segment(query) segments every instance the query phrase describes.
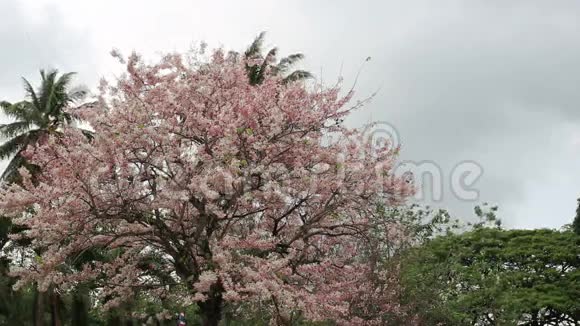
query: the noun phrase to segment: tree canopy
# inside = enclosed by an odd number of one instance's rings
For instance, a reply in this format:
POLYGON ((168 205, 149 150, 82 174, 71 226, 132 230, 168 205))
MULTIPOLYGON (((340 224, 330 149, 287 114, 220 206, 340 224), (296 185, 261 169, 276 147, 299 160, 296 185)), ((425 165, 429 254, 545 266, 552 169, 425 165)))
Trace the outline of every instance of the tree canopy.
POLYGON ((463 224, 446 211, 407 203, 416 188, 411 179, 397 172, 398 148, 372 142, 365 130, 349 128, 342 122, 366 101, 353 102, 353 91, 343 93, 338 85, 331 87, 298 81, 311 77, 308 72, 291 68, 304 57, 295 53, 279 60, 277 47, 264 52, 264 33, 260 34, 243 54, 218 50, 212 52, 170 53, 157 62, 147 63, 134 53, 128 59, 113 51, 127 71, 111 84, 103 80, 98 101, 79 106, 74 103, 85 91, 70 89, 71 73, 61 75, 55 70, 41 72, 41 84, 36 90, 25 80, 26 99, 16 103, 0 102, 3 111, 14 121, 0 126, 0 159, 12 159, 0 182, 0 325, 101 325, 174 325, 174 312, 185 312, 189 325, 319 325, 574 325, 580 322, 580 198, 575 221, 561 230, 504 230, 496 216, 497 207, 475 206, 480 222, 463 224), (92 131, 78 129, 75 121, 87 122, 92 131))
POLYGON ((422 247, 415 248, 409 255, 409 260, 402 274, 407 302, 415 307, 415 311, 427 324, 464 325, 565 325, 566 321, 570 326, 580 321, 580 265, 580 237, 572 232, 540 229, 536 230, 504 230, 496 228, 480 228, 466 233, 435 238, 422 247))
POLYGON ((34 172, 38 168, 27 164, 21 152, 29 145, 33 145, 43 140, 47 135, 58 131, 61 126, 72 123, 74 119, 72 114, 66 110, 73 102, 82 98, 86 95, 86 91, 80 88, 71 89, 70 84, 73 73, 66 73, 59 76, 58 71, 54 70, 46 71, 40 70, 41 83, 36 91, 28 80, 23 79, 26 93, 26 99, 16 103, 12 103, 5 101, 0 101, 0 107, 5 115, 15 121, 0 125, 0 137, 4 138, 4 142, 0 146, 0 159, 10 159, 8 166, 1 175, 0 179, 12 181, 18 176, 17 171, 21 166, 25 166, 34 172))
POLYGON ((358 258, 357 251, 373 216, 375 201, 391 205, 403 202, 413 191, 412 185, 392 172, 397 153, 386 147, 378 150, 366 141, 360 131, 347 128, 339 121, 360 105, 347 106, 351 93, 341 96, 338 88, 309 88, 301 83, 285 83, 282 76, 266 75, 262 84, 249 84, 245 63, 228 60, 218 49, 209 61, 188 65, 178 54, 168 55, 159 64, 147 65, 134 54, 128 59, 126 77, 108 88, 107 103, 98 108, 79 113, 96 131, 90 142, 79 130, 67 128, 57 137, 49 135, 47 141, 24 151, 31 162, 43 167, 36 184, 31 182, 29 173, 21 169, 23 185, 14 184, 0 192, 0 209, 28 228, 26 235, 35 239, 35 245, 46 248, 29 268, 18 271, 19 284, 37 280, 42 290, 53 284, 63 289, 82 281, 98 281, 101 299, 109 306, 115 306, 138 291, 159 298, 170 297, 180 302, 197 304, 204 325, 216 325, 222 317, 225 302, 254 301, 267 302, 278 324, 292 317, 287 314, 295 310, 312 320, 332 319, 368 324, 357 315, 352 303, 374 290, 365 276, 370 267, 358 258), (88 263, 78 268, 66 263, 72 254, 96 247, 107 251, 112 259, 88 263), (335 136, 335 143, 324 138, 329 133, 335 136))

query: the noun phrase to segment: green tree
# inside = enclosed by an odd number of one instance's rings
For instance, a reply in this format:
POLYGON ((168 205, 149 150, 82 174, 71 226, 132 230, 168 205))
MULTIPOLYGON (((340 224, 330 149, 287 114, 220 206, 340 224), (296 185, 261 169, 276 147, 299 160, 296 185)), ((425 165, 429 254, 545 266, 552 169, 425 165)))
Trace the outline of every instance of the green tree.
POLYGON ((573 221, 572 226, 572 231, 578 235, 580 235, 580 198, 576 201, 578 201, 578 205, 576 211, 576 215, 573 221))
POLYGON ((580 322, 580 270, 580 237, 572 232, 562 232, 544 229, 534 230, 508 230, 482 227, 460 235, 452 234, 436 238, 425 245, 414 249, 407 256, 407 261, 404 267, 402 280, 404 288, 403 304, 413 307, 411 312, 427 325, 443 324, 448 325, 557 325, 564 322, 573 323, 580 322))
POLYGON ((5 141, 0 147, 0 160, 11 159, 0 179, 12 182, 18 181, 18 168, 24 166, 33 172, 37 172, 38 168, 26 163, 25 159, 21 154, 28 145, 36 144, 42 140, 47 134, 57 132, 61 126, 71 124, 75 119, 66 109, 74 102, 86 96, 86 91, 81 89, 75 89, 71 91, 70 83, 74 73, 67 73, 60 75, 57 70, 51 70, 47 72, 40 70, 41 84, 36 91, 28 80, 23 79, 27 99, 16 103, 11 103, 4 101, 0 102, 0 107, 5 115, 15 120, 9 123, 0 125, 0 135, 5 141))
MULTIPOLYGON (((284 82, 289 82, 311 78, 312 74, 303 70, 298 70, 290 71, 293 66, 304 58, 303 53, 297 53, 289 55, 278 60, 278 48, 274 47, 264 54, 264 43, 266 32, 261 32, 254 40, 244 53, 244 59, 247 63, 246 68, 250 84, 255 85, 259 84, 263 82, 266 74, 278 75, 282 77, 284 82)), ((235 52, 231 52, 232 57, 237 59, 240 55, 235 52)))
MULTIPOLYGON (((63 126, 72 124, 76 119, 67 109, 76 101, 86 97, 86 91, 80 88, 73 89, 69 86, 74 73, 67 73, 60 75, 57 70, 44 71, 40 70, 41 83, 36 91, 28 80, 23 79, 26 96, 25 100, 14 103, 4 101, 0 102, 0 107, 5 115, 14 120, 9 123, 0 125, 0 137, 5 140, 0 146, 0 160, 10 159, 9 163, 0 177, 4 182, 20 182, 19 167, 25 167, 32 173, 33 177, 40 171, 39 167, 28 163, 22 153, 28 146, 41 143, 49 134, 59 132, 63 126)), ((58 294, 50 288, 47 299, 43 293, 35 291, 35 308, 33 313, 36 325, 44 324, 44 306, 48 298, 51 312, 52 324, 61 325, 62 300, 58 294)))

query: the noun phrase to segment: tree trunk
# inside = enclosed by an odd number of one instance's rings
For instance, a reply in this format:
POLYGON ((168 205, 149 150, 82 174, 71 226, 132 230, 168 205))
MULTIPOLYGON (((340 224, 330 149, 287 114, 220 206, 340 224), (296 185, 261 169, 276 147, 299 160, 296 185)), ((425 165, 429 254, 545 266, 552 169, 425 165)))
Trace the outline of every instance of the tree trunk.
POLYGON ((36 285, 34 288, 34 296, 33 319, 33 325, 36 326, 44 326, 44 303, 45 297, 44 292, 39 291, 39 290, 36 285))
POLYGON ((120 317, 116 316, 117 315, 110 314, 107 319, 107 326, 122 326, 122 322, 120 317))
POLYGON ((73 294, 72 313, 72 325, 88 325, 89 321, 89 315, 90 297, 88 288, 82 286, 77 288, 73 294))
POLYGON ((222 285, 218 283, 211 286, 209 297, 206 301, 202 302, 198 302, 198 306, 200 309, 200 313, 202 322, 202 326, 217 326, 222 318, 223 308, 223 304, 224 304, 222 296, 223 289, 222 285))
POLYGON ((62 320, 60 312, 60 298, 59 294, 55 291, 53 287, 52 287, 48 289, 50 293, 51 317, 51 325, 54 326, 62 326, 62 320))
POLYGON ((533 312, 531 313, 532 317, 532 320, 530 325, 537 326, 541 326, 541 324, 538 319, 539 311, 535 312, 533 312))

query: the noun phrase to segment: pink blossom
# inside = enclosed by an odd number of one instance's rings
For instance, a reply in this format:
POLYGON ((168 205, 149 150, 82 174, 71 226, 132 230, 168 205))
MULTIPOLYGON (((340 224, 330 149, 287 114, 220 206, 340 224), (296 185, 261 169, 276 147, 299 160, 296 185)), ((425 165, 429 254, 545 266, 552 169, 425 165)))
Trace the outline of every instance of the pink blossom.
POLYGON ((28 227, 36 245, 47 248, 30 269, 15 271, 25 281, 39 281, 43 287, 53 284, 63 286, 94 279, 100 287, 99 296, 110 298, 106 306, 113 306, 132 295, 135 288, 158 294, 173 295, 184 303, 197 303, 203 316, 212 304, 223 305, 223 301, 263 301, 285 311, 301 310, 310 319, 331 318, 351 324, 361 324, 351 315, 358 298, 375 295, 376 285, 368 282, 372 267, 357 260, 359 245, 368 229, 375 203, 400 204, 414 191, 404 180, 392 176, 396 157, 393 151, 370 152, 373 147, 363 141, 359 130, 350 129, 338 122, 359 106, 347 106, 352 94, 341 97, 338 88, 309 87, 301 83, 282 83, 279 77, 269 75, 262 84, 253 86, 248 83, 244 63, 224 59, 224 53, 217 50, 208 62, 185 63, 178 54, 169 55, 158 64, 147 65, 135 53, 127 59, 127 74, 114 85, 100 84, 106 91, 94 112, 82 115, 95 130, 94 140, 89 140, 76 130, 69 129, 26 151, 26 157, 43 168, 35 186, 26 171, 22 171, 23 183, 0 190, 0 211, 28 227), (68 257, 95 246, 119 253, 114 259, 88 264, 81 270, 62 271, 68 257), (170 287, 164 274, 181 287, 170 287), (141 264, 154 256, 156 264, 141 264), (324 141, 329 133, 335 136, 333 142, 324 141))

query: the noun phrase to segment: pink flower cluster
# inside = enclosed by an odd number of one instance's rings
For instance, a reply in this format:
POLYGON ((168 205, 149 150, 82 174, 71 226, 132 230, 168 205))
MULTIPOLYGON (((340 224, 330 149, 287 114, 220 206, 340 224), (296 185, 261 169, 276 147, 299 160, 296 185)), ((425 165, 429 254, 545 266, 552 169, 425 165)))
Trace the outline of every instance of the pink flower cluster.
POLYGON ((90 140, 72 128, 25 152, 28 159, 43 168, 36 185, 23 170, 24 185, 12 185, 0 191, 0 210, 30 228, 28 234, 42 250, 42 256, 30 269, 17 271, 24 281, 36 280, 64 286, 89 279, 99 281, 102 297, 123 299, 136 291, 151 291, 160 296, 178 292, 181 299, 199 303, 203 315, 205 307, 225 301, 258 300, 270 302, 274 312, 301 310, 308 318, 350 320, 354 301, 366 292, 373 291, 365 277, 370 267, 356 259, 359 241, 364 238, 376 202, 402 203, 414 190, 408 183, 392 174, 397 153, 386 149, 382 151, 362 140, 360 131, 346 128, 341 121, 359 105, 347 106, 352 94, 341 97, 339 88, 310 87, 301 82, 285 84, 276 76, 268 76, 261 85, 249 85, 244 64, 216 51, 209 61, 189 64, 178 54, 168 55, 158 64, 146 65, 136 54, 127 59, 127 74, 114 85, 101 84, 104 90, 99 107, 80 113, 95 130, 94 139, 90 140), (87 263, 80 271, 67 265, 68 259, 91 247, 115 253, 103 261, 87 263), (324 139, 329 135, 334 137, 331 143, 324 139))

